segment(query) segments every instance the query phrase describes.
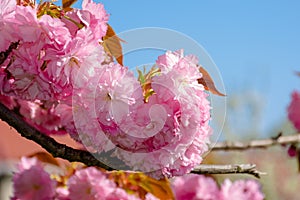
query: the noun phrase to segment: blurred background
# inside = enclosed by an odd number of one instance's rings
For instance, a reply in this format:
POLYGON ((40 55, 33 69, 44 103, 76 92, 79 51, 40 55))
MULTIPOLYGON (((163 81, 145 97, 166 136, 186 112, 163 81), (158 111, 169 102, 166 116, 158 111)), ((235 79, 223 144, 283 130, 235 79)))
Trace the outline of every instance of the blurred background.
MULTIPOLYGON (((223 79, 227 94, 226 101, 227 109, 226 118, 221 137, 222 140, 248 140, 260 138, 269 138, 281 132, 285 135, 296 133, 292 125, 288 122, 286 109, 289 104, 291 92, 296 89, 300 90, 300 78, 295 75, 295 71, 300 71, 300 1, 293 0, 287 1, 268 0, 262 1, 240 1, 236 0, 220 1, 210 1, 194 0, 184 1, 168 0, 136 1, 104 0, 96 2, 102 2, 110 16, 109 23, 117 33, 137 28, 150 27, 158 27, 171 29, 187 35, 203 46, 217 66, 223 79)), ((298 171, 297 159, 288 157, 286 147, 273 147, 266 150, 251 150, 244 152, 232 152, 210 153, 205 159, 206 163, 222 164, 235 163, 254 163, 258 165, 258 170, 269 173, 261 178, 262 187, 267 199, 297 199, 297 192, 300 188, 300 178, 298 171)), ((22 138, 4 123, 1 123, 0 131, 2 135, 0 142, 0 179, 8 181, 6 174, 10 172, 14 161, 22 155, 26 155, 41 150, 39 146, 22 138)), ((148 50, 139 54, 124 56, 125 65, 133 68, 140 64, 147 63, 153 63, 162 52, 148 50)), ((214 176, 221 180, 227 177, 231 179, 253 178, 249 176, 232 175, 230 176, 214 176)), ((0 199, 4 199, 1 195, 10 190, 0 185, 0 199)), ((222 126, 222 120, 216 116, 213 122, 222 126)), ((82 1, 78 1, 74 7, 81 7, 82 1)), ((57 138, 63 142, 69 140, 65 138, 57 138)))

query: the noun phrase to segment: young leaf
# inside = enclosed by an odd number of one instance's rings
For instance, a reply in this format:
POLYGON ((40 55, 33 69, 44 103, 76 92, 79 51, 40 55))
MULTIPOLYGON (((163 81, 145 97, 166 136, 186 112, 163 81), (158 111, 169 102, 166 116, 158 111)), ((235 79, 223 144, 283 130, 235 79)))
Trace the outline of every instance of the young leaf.
POLYGON ((157 180, 150 177, 144 174, 139 172, 133 173, 121 171, 110 172, 110 178, 116 182, 118 186, 126 190, 127 192, 132 193, 137 193, 143 200, 147 193, 150 193, 157 197, 157 198, 165 200, 173 200, 174 196, 168 179, 157 180))
POLYGON ((78 0, 62 0, 62 6, 64 11, 66 12, 72 10, 71 5, 72 7, 72 3, 73 4, 78 0))
POLYGON ((168 179, 157 180, 147 176, 145 174, 139 173, 137 174, 136 172, 135 177, 136 175, 139 181, 140 178, 140 182, 138 182, 139 186, 141 187, 148 192, 151 193, 159 199, 170 200, 174 199, 173 193, 169 182, 168 179))
POLYGON ((42 162, 58 166, 60 166, 59 162, 50 154, 46 152, 36 152, 38 153, 34 153, 28 156, 28 157, 32 158, 30 157, 35 157, 42 162))
POLYGON ((62 13, 61 12, 61 8, 53 3, 51 2, 43 2, 38 5, 37 16, 39 18, 44 15, 49 15, 54 18, 60 18, 62 13))
POLYGON ((35 6, 35 2, 36 4, 35 0, 18 0, 16 1, 17 5, 27 6, 31 6, 33 9, 35 6))
POLYGON ((123 66, 123 58, 121 42, 125 42, 117 36, 112 27, 108 24, 107 24, 108 26, 106 34, 103 38, 103 46, 106 52, 107 53, 115 58, 118 63, 123 66))
POLYGON ((200 67, 199 70, 201 72, 202 76, 202 78, 198 79, 198 83, 203 85, 205 89, 205 90, 209 91, 213 94, 221 96, 226 96, 226 95, 218 91, 217 88, 216 88, 214 83, 208 72, 202 67, 200 67))

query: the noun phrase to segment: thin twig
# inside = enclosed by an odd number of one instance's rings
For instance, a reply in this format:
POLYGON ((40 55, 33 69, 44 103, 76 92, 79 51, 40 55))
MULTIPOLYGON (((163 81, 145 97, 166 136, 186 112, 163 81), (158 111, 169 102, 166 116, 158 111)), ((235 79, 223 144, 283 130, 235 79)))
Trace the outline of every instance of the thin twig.
POLYGON ((229 141, 216 143, 212 148, 213 151, 218 151, 245 150, 261 148, 266 148, 277 145, 284 145, 291 144, 300 143, 300 134, 288 135, 285 136, 280 134, 279 136, 272 138, 268 139, 254 140, 247 142, 234 141, 230 142, 229 141))
POLYGON ((256 170, 256 165, 254 164, 236 164, 234 165, 200 165, 195 168, 192 172, 192 173, 199 174, 249 174, 254 176, 258 178, 260 178, 260 174, 261 175, 267 174, 256 170))

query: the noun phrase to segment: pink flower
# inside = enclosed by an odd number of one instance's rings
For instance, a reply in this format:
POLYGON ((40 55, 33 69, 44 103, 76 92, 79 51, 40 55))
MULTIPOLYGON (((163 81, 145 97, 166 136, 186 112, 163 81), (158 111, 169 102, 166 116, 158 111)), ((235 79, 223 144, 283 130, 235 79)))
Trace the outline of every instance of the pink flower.
POLYGON ((65 45, 63 49, 48 48, 45 52, 45 57, 43 58, 47 63, 47 67, 45 71, 45 77, 50 82, 54 83, 54 90, 56 99, 60 99, 69 104, 71 104, 72 98, 73 88, 85 87, 79 80, 87 80, 93 78, 90 76, 95 76, 94 72, 95 68, 99 68, 104 60, 105 53, 103 47, 96 42, 92 37, 92 32, 87 30, 88 31, 81 30, 83 31, 77 33, 76 37, 72 38, 72 40, 65 45), (84 75, 84 77, 79 77, 84 75))
MULTIPOLYGON (((118 188, 114 182, 108 179, 104 173, 100 171, 93 167, 83 169, 79 170, 69 179, 68 183, 68 199, 73 200, 97 200, 101 199, 106 200, 139 200, 139 198, 134 195, 129 195, 126 191, 121 188, 118 188)), ((63 193, 67 194, 65 190, 63 193)))
POLYGON ((244 200, 263 200, 264 196, 260 189, 260 186, 256 181, 252 180, 239 180, 232 183, 230 180, 226 179, 222 185, 221 188, 219 200, 239 200, 243 199, 244 200))
POLYGON ((77 78, 74 85, 73 104, 73 109, 75 125, 83 144, 88 147, 93 147, 93 149, 100 151, 104 149, 109 151, 111 147, 106 147, 106 143, 110 143, 107 137, 118 133, 118 124, 127 117, 129 110, 129 105, 135 104, 135 99, 134 95, 139 92, 139 95, 142 96, 141 88, 138 82, 134 77, 132 73, 128 72, 128 69, 117 64, 110 63, 112 64, 96 67, 89 71, 88 68, 80 68, 80 74, 77 78))
POLYGON ((14 16, 16 5, 16 1, 14 0, 1 0, 0 3, 0 36, 1 34, 0 41, 0 52, 5 51, 7 50, 9 46, 12 41, 18 41, 16 40, 18 39, 14 38, 15 34, 14 28, 13 28, 11 23, 9 21, 14 18, 14 16))
POLYGON ((17 106, 17 104, 15 98, 14 98, 10 96, 0 95, 0 102, 6 106, 7 108, 12 110, 13 108, 17 106))
MULTIPOLYGON (((189 174, 190 175, 185 175, 181 177, 174 178, 174 181, 172 181, 172 189, 175 195, 176 199, 177 200, 200 200, 204 199, 217 200, 219 191, 218 187, 216 183, 212 178, 201 175, 189 174)), ((240 200, 243 199, 242 197, 240 200)))
POLYGON ((44 63, 38 59, 39 51, 41 47, 42 43, 35 43, 34 45, 29 43, 25 43, 20 45, 18 49, 14 51, 13 56, 15 57, 15 61, 11 64, 7 70, 10 74, 11 77, 10 88, 11 91, 4 91, 7 93, 15 93, 18 98, 28 100, 34 100, 38 99, 43 100, 50 100, 53 96, 51 83, 47 80, 45 80, 41 74, 40 68, 44 63))
POLYGON ((87 11, 91 14, 89 15, 84 14, 80 16, 82 22, 89 27, 90 27, 95 36, 95 38, 97 41, 101 41, 103 36, 107 35, 106 34, 107 28, 107 24, 109 17, 104 8, 103 4, 99 3, 96 3, 91 0, 84 0, 82 4, 83 11, 87 11))
POLYGON ((110 18, 109 17, 104 8, 103 4, 99 3, 94 3, 93 1, 89 0, 84 0, 82 4, 82 10, 77 9, 73 9, 72 11, 66 13, 66 16, 72 20, 64 19, 62 19, 66 26, 69 30, 72 36, 76 36, 77 33, 89 31, 92 33, 93 40, 96 42, 102 42, 102 37, 106 35, 108 18, 110 18), (80 28, 74 23, 74 21, 79 24, 84 25, 84 27, 80 28))
MULTIPOLYGON (((59 134, 66 134, 66 131, 64 129, 63 119, 57 114, 56 113, 56 109, 57 107, 55 102, 53 103, 41 103, 43 102, 37 100, 33 102, 30 101, 18 100, 18 103, 20 107, 19 111, 20 113, 24 118, 24 120, 41 132, 48 135, 59 134)), ((64 113, 67 115, 67 114, 72 115, 72 111, 68 113, 64 113)))
POLYGON ((292 94, 292 100, 288 108, 288 116, 289 120, 293 123, 295 128, 299 131, 300 131, 300 92, 296 91, 295 90, 292 94))
POLYGON ((18 168, 19 172, 22 172, 31 168, 34 166, 40 166, 38 167, 42 168, 41 163, 36 159, 38 158, 32 158, 22 157, 20 163, 18 164, 18 168))
POLYGON ((134 195, 130 195, 124 190, 120 188, 116 188, 105 200, 140 200, 140 198, 139 198, 134 195))
POLYGON ((43 32, 44 36, 43 37, 43 41, 44 39, 46 45, 46 49, 51 48, 49 49, 54 49, 58 50, 63 51, 66 46, 70 41, 72 39, 71 35, 69 31, 65 26, 65 25, 60 19, 56 18, 52 18, 52 17, 48 15, 44 15, 40 17, 38 21, 40 28, 43 32))
POLYGON ((105 199, 113 192, 114 192, 116 186, 115 183, 108 179, 107 178, 102 172, 93 167, 89 167, 89 168, 78 170, 69 180, 67 186, 68 184, 69 190, 69 196, 70 200, 92 200, 105 199))
MULTIPOLYGON (((152 78, 151 85, 155 93, 149 98, 147 103, 143 102, 143 97, 139 86, 134 79, 127 75, 125 69, 114 65, 105 68, 97 77, 99 80, 100 85, 96 93, 96 101, 95 106, 101 128, 111 141, 118 147, 113 154, 123 161, 134 170, 138 170, 146 172, 157 178, 163 175, 167 176, 182 175, 189 172, 194 167, 202 161, 201 155, 208 150, 209 137, 211 133, 211 129, 208 123, 210 119, 210 107, 207 95, 204 91, 203 86, 198 84, 197 78, 202 76, 197 67, 194 63, 186 62, 185 57, 178 59, 175 56, 172 66, 165 65, 166 67, 159 75, 152 78)), ((90 96, 95 95, 89 92, 90 96)))
POLYGON ((37 17, 37 12, 36 8, 32 8, 31 6, 17 6, 16 9, 15 13, 15 17, 12 21, 15 25, 16 30, 15 30, 20 40, 26 42, 35 42, 40 39, 42 32, 43 32, 39 25, 37 17))
POLYGON ((184 56, 184 52, 182 48, 180 50, 172 52, 167 50, 166 54, 159 56, 156 62, 157 65, 161 70, 164 73, 172 71, 175 71, 183 76, 179 76, 181 79, 181 81, 189 81, 187 82, 195 81, 203 76, 199 73, 198 63, 198 59, 196 56, 192 55, 184 56))
POLYGON ((0 5, 0 20, 6 19, 8 15, 14 12, 16 5, 16 1, 14 0, 1 0, 0 5))
POLYGON ((160 200, 152 194, 151 193, 147 193, 145 197, 145 200, 160 200))
POLYGON ((14 198, 22 200, 52 200, 55 194, 55 190, 56 182, 52 180, 47 172, 45 172, 43 168, 37 163, 35 159, 22 159, 22 163, 19 167, 20 171, 14 175, 13 179, 14 193, 14 198))
POLYGON ((59 187, 56 188, 56 193, 55 200, 70 200, 69 197, 69 192, 67 188, 59 187))

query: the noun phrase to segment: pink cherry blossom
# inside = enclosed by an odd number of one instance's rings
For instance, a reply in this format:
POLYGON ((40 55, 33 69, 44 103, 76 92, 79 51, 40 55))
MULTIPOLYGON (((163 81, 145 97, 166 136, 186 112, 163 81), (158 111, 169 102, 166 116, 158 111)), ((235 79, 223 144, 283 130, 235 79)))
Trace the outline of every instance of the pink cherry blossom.
POLYGON ((14 98, 10 96, 0 95, 0 102, 6 106, 7 108, 12 110, 13 109, 17 106, 17 102, 16 102, 15 98, 14 98))
POLYGON ((97 41, 101 41, 103 36, 105 36, 107 29, 107 24, 109 17, 109 16, 104 8, 103 4, 99 3, 96 3, 91 0, 84 0, 82 4, 83 11, 90 11, 88 12, 92 14, 90 15, 81 15, 81 21, 90 27, 95 36, 95 38, 97 41))
POLYGON ((52 98, 52 94, 51 83, 44 79, 40 74, 39 68, 43 65, 42 61, 38 60, 38 51, 41 47, 42 43, 37 43, 33 45, 29 43, 25 43, 19 46, 18 50, 14 50, 13 55, 16 59, 12 63, 7 70, 9 74, 10 78, 9 87, 11 88, 6 88, 6 91, 2 91, 9 94, 15 94, 18 98, 28 100, 33 100, 37 99, 44 100, 48 100, 52 98))
POLYGON ((8 16, 9 15, 13 13, 15 9, 16 5, 16 1, 14 0, 1 0, 0 5, 1 5, 0 8, 0 20, 6 19, 8 16))
POLYGON ((39 25, 37 17, 37 12, 36 8, 32 8, 31 6, 17 6, 15 12, 14 20, 11 22, 14 23, 16 30, 17 35, 18 33, 18 37, 21 41, 28 42, 35 42, 39 40, 43 31, 42 30, 39 25))
POLYGON ((102 42, 102 37, 105 36, 107 29, 107 24, 109 17, 104 8, 103 4, 99 3, 96 3, 90 0, 84 0, 82 4, 82 9, 74 9, 71 11, 66 13, 66 16, 70 19, 63 18, 62 20, 66 25, 72 35, 73 36, 74 36, 78 33, 88 30, 92 33, 93 40, 96 42, 102 42), (83 28, 79 28, 77 24, 79 24, 84 25, 84 27, 83 28), (74 21, 77 23, 75 25, 74 21))
POLYGON ((67 188, 63 187, 57 187, 56 190, 56 194, 54 199, 57 200, 70 200, 69 197, 69 192, 67 188))
POLYGON ((54 197, 55 193, 56 181, 51 180, 50 176, 35 159, 22 159, 22 162, 19 167, 20 171, 15 174, 13 178, 14 194, 14 199, 25 200, 50 200, 54 197))
POLYGON ((14 0, 1 0, 0 3, 0 36, 1 34, 0 41, 0 52, 5 51, 7 50, 9 46, 12 41, 17 41, 17 39, 13 37, 16 35, 12 25, 9 21, 14 18, 14 16, 16 5, 16 1, 14 0))
POLYGON ((289 120, 293 123, 294 127, 299 131, 300 131, 300 92, 296 91, 295 90, 292 94, 292 100, 288 108, 288 116, 289 120))
POLYGON ((222 185, 221 188, 219 200, 242 200, 240 199, 246 200, 263 200, 264 196, 262 192, 261 191, 260 186, 257 181, 251 180, 239 180, 232 183, 230 180, 226 179, 222 185))
POLYGON ((116 150, 116 155, 135 170, 140 170, 148 173, 157 178, 161 174, 168 176, 181 175, 186 173, 193 169, 193 167, 202 161, 201 155, 208 150, 209 137, 211 134, 211 129, 209 125, 210 115, 210 107, 207 95, 204 91, 203 86, 198 84, 197 79, 202 76, 195 63, 186 62, 190 59, 194 62, 195 59, 189 57, 185 59, 180 50, 180 54, 168 52, 165 57, 168 61, 164 63, 160 62, 159 66, 161 70, 160 74, 152 78, 151 86, 155 92, 149 99, 147 104, 137 99, 137 103, 129 106, 130 113, 119 126, 121 130, 118 131, 118 138, 111 138, 120 148, 116 150), (186 67, 186 73, 184 73, 184 67, 186 67), (152 115, 156 117, 151 118, 152 115))
POLYGON ((145 197, 145 200, 159 200, 157 197, 150 193, 147 193, 145 197))
POLYGON ((115 183, 108 179, 105 175, 105 174, 93 167, 89 167, 89 168, 84 169, 76 171, 76 173, 68 180, 69 196, 70 200, 80 200, 84 199, 87 200, 91 200, 106 199, 114 190, 116 186, 115 183))
POLYGON ((115 188, 115 190, 111 193, 110 194, 107 198, 104 199, 107 200, 139 200, 141 199, 136 196, 132 194, 133 195, 130 195, 124 190, 120 188, 115 188))
MULTIPOLYGON (((19 113, 24 117, 24 120, 41 132, 48 135, 61 134, 66 134, 65 128, 63 123, 61 122, 64 120, 60 116, 55 113, 56 109, 56 105, 53 103, 46 104, 41 102, 37 100, 33 102, 29 101, 27 101, 19 100, 18 103, 20 107, 19 109, 19 113)), ((71 113, 68 114, 71 115, 71 113)))
POLYGON ((176 200, 199 200, 206 199, 217 200, 218 198, 219 191, 218 187, 216 183, 212 178, 201 175, 189 174, 190 175, 185 175, 181 177, 174 178, 172 182, 172 189, 174 193, 176 200))
POLYGON ((38 167, 42 168, 42 167, 41 163, 36 159, 38 158, 32 158, 22 157, 20 162, 17 167, 18 167, 19 172, 22 172, 29 169, 34 166, 38 166, 38 167))

